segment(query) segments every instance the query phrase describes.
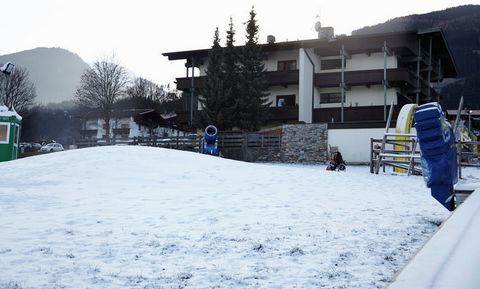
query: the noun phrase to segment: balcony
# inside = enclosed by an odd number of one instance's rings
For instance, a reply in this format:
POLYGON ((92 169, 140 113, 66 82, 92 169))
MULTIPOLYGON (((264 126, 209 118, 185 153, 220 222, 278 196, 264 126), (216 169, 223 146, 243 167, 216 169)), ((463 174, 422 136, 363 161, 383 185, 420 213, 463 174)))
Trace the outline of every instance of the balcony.
MULTIPOLYGON (((269 86, 280 85, 289 85, 298 84, 299 78, 299 70, 293 70, 291 71, 267 71, 266 76, 267 82, 269 86)), ((177 85, 177 89, 184 91, 189 91, 191 87, 191 77, 187 77, 183 78, 176 78, 177 85)), ((199 77, 194 77, 194 85, 196 89, 201 89, 205 86, 205 82, 206 76, 199 77)))
MULTIPOLYGON (((382 122, 384 117, 384 106, 367 106, 363 107, 344 107, 344 122, 356 122, 360 123, 365 122, 382 122)), ((331 123, 333 118, 333 123, 339 123, 341 119, 341 109, 337 107, 338 108, 326 108, 314 109, 313 116, 313 122, 318 123, 331 123)), ((401 106, 395 106, 393 112, 392 119, 396 119, 401 108, 401 106)), ((389 112, 390 106, 387 106, 387 113, 389 112)))
MULTIPOLYGON (((345 71, 344 75, 345 77, 345 82, 347 86, 372 85, 383 84, 383 69, 377 69, 375 70, 349 71, 345 71)), ((415 77, 405 68, 397 68, 395 69, 387 69, 387 80, 391 86, 400 87, 406 86, 415 87, 415 77)), ((314 84, 318 87, 338 87, 341 81, 341 72, 335 72, 333 73, 316 73, 314 77, 314 84)))
MULTIPOLYGON (((371 85, 382 84, 383 78, 383 69, 377 69, 375 70, 349 71, 345 71, 345 82, 348 86, 371 85)), ((412 87, 416 86, 415 76, 406 68, 396 68, 394 69, 387 69, 387 80, 391 86, 399 87, 403 87, 407 86, 412 87)), ((270 71, 266 72, 267 81, 269 86, 282 85, 293 85, 299 83, 299 70, 294 70, 292 71, 270 71)), ((314 80, 315 86, 323 88, 324 87, 338 87, 341 79, 341 72, 332 72, 330 73, 315 73, 314 80)), ((185 91, 189 91, 191 87, 191 78, 177 78, 177 89, 185 91)), ((197 89, 205 87, 205 76, 195 78, 194 84, 197 89)))
POLYGON ((267 111, 267 118, 269 122, 280 122, 297 121, 298 119, 298 106, 294 106, 288 107, 289 106, 285 107, 269 107, 267 111))

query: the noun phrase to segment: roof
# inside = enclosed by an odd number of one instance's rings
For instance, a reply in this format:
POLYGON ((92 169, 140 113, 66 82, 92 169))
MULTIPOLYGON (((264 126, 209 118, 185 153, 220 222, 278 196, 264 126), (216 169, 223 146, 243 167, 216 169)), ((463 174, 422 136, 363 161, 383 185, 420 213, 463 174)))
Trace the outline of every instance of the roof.
MULTIPOLYGON (((392 45, 398 54, 411 53, 415 53, 418 49, 415 43, 410 40, 421 38, 422 40, 426 38, 432 37, 433 47, 432 53, 436 59, 441 59, 445 77, 457 77, 458 72, 451 53, 441 28, 431 28, 431 29, 381 33, 363 34, 359 34, 348 36, 338 36, 332 39, 312 39, 261 44, 262 50, 266 52, 304 48, 312 48, 323 55, 330 53, 338 54, 342 44, 351 53, 356 51, 366 53, 377 51, 381 51, 383 45, 383 41, 387 41, 387 46, 392 45)), ((207 58, 209 49, 203 49, 162 53, 170 60, 178 60, 185 59, 189 62, 192 57, 198 59, 207 58)))
MULTIPOLYGON (((112 118, 124 118, 145 115, 156 111, 153 109, 124 109, 122 110, 112 110, 112 118)), ((86 113, 81 116, 81 118, 87 119, 91 119, 102 118, 102 115, 100 111, 95 110, 86 113)))
POLYGON ((168 119, 170 119, 174 118, 178 115, 174 112, 166 112, 159 115, 165 120, 168 119))
POLYGON ((11 117, 13 116, 17 118, 17 120, 22 120, 22 117, 14 110, 10 110, 4 105, 0 105, 0 117, 11 117))

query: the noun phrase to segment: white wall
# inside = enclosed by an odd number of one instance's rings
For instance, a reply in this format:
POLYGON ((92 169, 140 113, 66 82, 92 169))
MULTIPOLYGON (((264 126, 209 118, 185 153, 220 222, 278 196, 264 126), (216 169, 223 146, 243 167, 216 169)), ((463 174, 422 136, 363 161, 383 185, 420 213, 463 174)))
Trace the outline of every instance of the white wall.
MULTIPOLYGON (((374 85, 369 88, 365 86, 355 86, 351 87, 351 90, 347 91, 346 94, 345 106, 365 106, 384 105, 384 91, 382 85, 374 85)), ((387 89, 387 104, 388 106, 393 99, 394 103, 396 105, 397 99, 396 88, 387 89)))
POLYGON ((299 86, 297 85, 288 85, 287 87, 281 86, 270 86, 268 92, 270 93, 268 97, 270 103, 271 102, 272 102, 270 106, 275 108, 276 104, 276 96, 281 95, 295 95, 296 99, 295 103, 298 104, 298 100, 299 86))
POLYGON ((300 49, 299 52, 299 110, 299 121, 302 121, 306 123, 312 123, 313 119, 312 113, 313 105, 313 101, 312 99, 314 95, 313 88, 314 66, 307 53, 304 49, 300 49))
POLYGON ((373 128, 371 129, 328 129, 328 144, 331 146, 337 146, 343 157, 347 163, 368 163, 370 160, 370 138, 383 138, 385 132, 385 128, 373 128))
MULTIPOLYGON (((364 70, 383 69, 384 67, 384 56, 382 51, 378 53, 371 53, 370 56, 366 54, 355 54, 351 55, 351 59, 346 59, 346 65, 345 70, 348 71, 364 70)), ((394 55, 390 56, 387 56, 387 68, 398 68, 398 64, 397 57, 394 55)))
POLYGON ((207 61, 206 59, 203 65, 200 65, 199 69, 195 69, 195 76, 205 76, 206 74, 207 65, 207 61))
POLYGON ((315 73, 319 73, 320 71, 320 57, 314 52, 314 48, 308 48, 304 50, 307 52, 311 59, 313 63, 315 69, 315 73))
POLYGON ((264 60, 265 68, 268 71, 277 71, 277 65, 278 61, 292 60, 296 60, 297 62, 297 70, 299 66, 299 59, 298 50, 296 49, 294 50, 276 51, 267 53, 268 58, 265 62, 264 60))
MULTIPOLYGON (((384 104, 384 91, 382 85, 374 85, 369 87, 363 86, 352 86, 350 90, 345 92, 345 107, 366 106, 376 106, 384 104)), ((336 87, 330 88, 322 88, 318 90, 320 96, 315 98, 314 107, 317 108, 324 108, 341 107, 341 103, 324 103, 320 104, 321 93, 329 93, 340 92, 340 88, 336 87)), ((387 105, 390 105, 393 99, 395 105, 397 102, 397 88, 387 88, 387 105)))

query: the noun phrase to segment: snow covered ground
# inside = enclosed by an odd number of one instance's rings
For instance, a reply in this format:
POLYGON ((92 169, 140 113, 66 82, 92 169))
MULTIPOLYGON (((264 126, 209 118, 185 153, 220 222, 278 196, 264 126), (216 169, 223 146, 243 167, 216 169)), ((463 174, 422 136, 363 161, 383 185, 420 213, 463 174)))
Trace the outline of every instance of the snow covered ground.
POLYGON ((0 164, 0 289, 23 288, 261 288, 383 288, 429 238, 449 213, 432 198, 421 177, 387 174, 371 175, 367 167, 348 167, 345 173, 325 171, 325 166, 312 166, 245 163, 180 151, 144 147, 119 146, 76 150, 38 156, 0 164))

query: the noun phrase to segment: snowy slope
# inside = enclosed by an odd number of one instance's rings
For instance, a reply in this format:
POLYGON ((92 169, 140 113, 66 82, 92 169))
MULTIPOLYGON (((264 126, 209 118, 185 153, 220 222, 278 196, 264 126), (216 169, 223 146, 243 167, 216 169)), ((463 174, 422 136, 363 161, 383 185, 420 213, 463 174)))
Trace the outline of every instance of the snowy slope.
POLYGON ((44 155, 0 164, 0 288, 284 288, 383 288, 434 232, 449 213, 432 198, 421 177, 392 175, 370 175, 367 167, 348 167, 346 173, 328 172, 321 166, 310 166, 255 164, 233 161, 192 153, 156 148, 126 146, 85 149, 44 155))

